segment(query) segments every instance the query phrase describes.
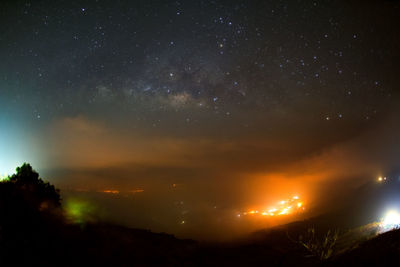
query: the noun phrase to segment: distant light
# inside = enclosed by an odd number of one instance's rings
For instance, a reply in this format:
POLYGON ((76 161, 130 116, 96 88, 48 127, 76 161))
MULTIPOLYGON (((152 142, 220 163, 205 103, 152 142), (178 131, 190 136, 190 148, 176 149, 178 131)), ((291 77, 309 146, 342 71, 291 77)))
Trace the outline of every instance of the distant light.
POLYGON ((289 208, 285 208, 278 214, 280 215, 284 215, 289 213, 289 208))
POLYGON ((119 194, 120 193, 119 190, 111 190, 107 189, 109 190, 98 191, 102 193, 113 194, 119 194))
POLYGON ((91 204, 91 203, 81 199, 71 198, 66 200, 65 205, 66 216, 69 221, 73 223, 83 224, 84 223, 91 221, 92 221, 96 218, 94 216, 96 212, 96 207, 91 204))
POLYGON ((379 176, 377 180, 379 182, 383 182, 387 180, 387 177, 385 177, 379 176))
POLYGON ((277 202, 278 206, 263 210, 259 210, 253 209, 246 212, 241 213, 241 216, 246 216, 247 214, 255 216, 279 216, 283 215, 296 214, 304 210, 304 205, 303 201, 301 201, 299 196, 296 195, 286 200, 284 200, 277 202))
POLYGON ((144 189, 136 189, 132 190, 129 192, 135 194, 136 193, 140 193, 144 192, 144 189))
POLYGON ((400 226, 400 215, 398 211, 396 210, 389 210, 385 215, 383 219, 381 224, 384 228, 389 230, 400 226))
POLYGON ((181 220, 181 224, 185 224, 185 223, 184 219, 182 222, 181 220))

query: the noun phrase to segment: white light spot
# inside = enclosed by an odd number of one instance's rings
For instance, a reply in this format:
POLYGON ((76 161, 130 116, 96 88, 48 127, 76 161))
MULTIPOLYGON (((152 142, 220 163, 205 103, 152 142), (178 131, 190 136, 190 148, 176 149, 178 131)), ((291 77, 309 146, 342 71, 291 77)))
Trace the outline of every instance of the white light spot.
POLYGON ((381 225, 384 229, 385 230, 390 230, 394 228, 396 228, 400 226, 400 215, 398 211, 396 210, 389 210, 385 215, 381 223, 381 225))

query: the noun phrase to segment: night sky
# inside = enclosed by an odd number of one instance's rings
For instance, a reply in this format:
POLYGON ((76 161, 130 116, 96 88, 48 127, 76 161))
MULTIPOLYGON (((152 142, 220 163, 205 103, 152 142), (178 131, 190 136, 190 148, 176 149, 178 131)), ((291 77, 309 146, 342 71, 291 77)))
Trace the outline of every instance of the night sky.
POLYGON ((276 1, 0 1, 0 173, 10 173, 19 163, 29 162, 44 176, 66 192, 93 192, 113 189, 122 192, 144 191, 108 204, 114 209, 131 216, 120 220, 130 225, 179 232, 178 224, 184 220, 195 225, 200 213, 216 219, 216 225, 225 221, 211 212, 217 209, 227 212, 251 205, 260 205, 295 194, 301 194, 311 205, 317 205, 328 191, 333 194, 345 192, 348 188, 398 169, 400 122, 399 118, 400 46, 400 3, 396 1, 276 1), (146 209, 148 217, 136 225, 130 222, 144 216, 141 209, 146 209))

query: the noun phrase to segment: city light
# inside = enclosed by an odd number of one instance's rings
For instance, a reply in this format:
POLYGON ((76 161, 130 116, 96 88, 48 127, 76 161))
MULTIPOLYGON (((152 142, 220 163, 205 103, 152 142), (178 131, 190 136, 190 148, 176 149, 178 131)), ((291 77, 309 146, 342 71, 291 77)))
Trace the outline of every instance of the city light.
POLYGON ((279 201, 276 206, 267 208, 268 209, 263 210, 259 210, 253 209, 246 212, 244 212, 237 214, 237 217, 248 216, 257 216, 259 215, 269 217, 281 216, 298 213, 305 211, 304 204, 300 199, 298 196, 295 196, 289 199, 279 201))
POLYGON ((395 229, 400 227, 400 214, 397 210, 391 209, 392 210, 388 210, 385 215, 380 224, 382 230, 380 231, 382 232, 391 231, 389 230, 395 229))
POLYGON ((379 182, 385 182, 387 179, 387 177, 385 177, 379 176, 377 180, 379 182))

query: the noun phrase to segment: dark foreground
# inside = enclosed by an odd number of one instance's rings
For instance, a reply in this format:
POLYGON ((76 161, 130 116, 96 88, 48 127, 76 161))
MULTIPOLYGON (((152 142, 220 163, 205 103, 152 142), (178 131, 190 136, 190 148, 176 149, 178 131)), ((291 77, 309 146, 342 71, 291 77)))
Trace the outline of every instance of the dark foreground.
MULTIPOLYGON (((380 229, 378 223, 361 224, 352 218, 355 209, 362 213, 361 205, 351 206, 338 212, 257 232, 244 240, 228 243, 203 243, 191 240, 178 239, 171 235, 124 227, 105 223, 69 222, 65 216, 58 190, 39 178, 38 174, 28 164, 17 169, 17 174, 6 181, 0 182, 0 266, 261 266, 397 266, 400 261, 400 229, 379 234, 380 229), (331 230, 340 225, 340 231, 331 230)), ((383 188, 371 190, 367 187, 358 192, 358 196, 374 196, 375 203, 379 195, 387 196, 390 192, 383 188)), ((393 191, 397 186, 393 184, 386 186, 397 196, 399 191, 393 191)), ((365 203, 364 197, 351 203, 365 203)))
POLYGON ((400 259, 400 230, 394 230, 356 244, 341 252, 323 260, 306 249, 288 236, 288 228, 283 227, 259 233, 245 241, 226 244, 205 244, 190 240, 180 240, 171 235, 104 224, 70 225, 46 219, 40 220, 33 224, 27 221, 22 222, 14 227, 1 227, 0 238, 0 266, 259 266, 381 266, 397 266, 400 259))

